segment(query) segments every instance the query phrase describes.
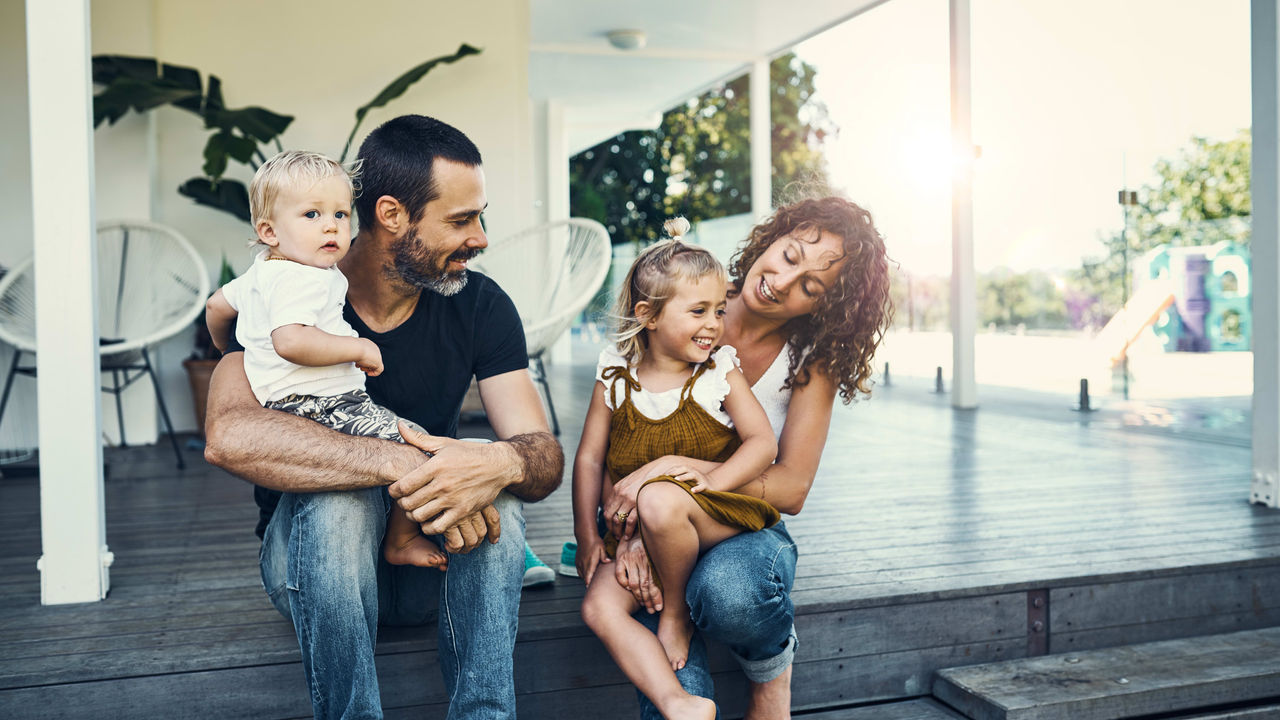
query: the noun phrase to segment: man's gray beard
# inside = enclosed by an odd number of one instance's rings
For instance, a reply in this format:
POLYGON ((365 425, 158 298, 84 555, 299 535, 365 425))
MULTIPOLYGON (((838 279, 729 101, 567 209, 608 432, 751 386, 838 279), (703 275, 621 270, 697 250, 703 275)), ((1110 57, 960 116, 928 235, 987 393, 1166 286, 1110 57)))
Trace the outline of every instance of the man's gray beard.
POLYGON ((421 263, 411 249, 418 241, 417 233, 411 233, 393 244, 393 266, 397 277, 411 286, 430 291, 446 297, 455 295, 465 288, 468 278, 467 270, 463 270, 456 273, 423 271, 423 267, 432 268, 442 259, 440 253, 429 253, 421 263))

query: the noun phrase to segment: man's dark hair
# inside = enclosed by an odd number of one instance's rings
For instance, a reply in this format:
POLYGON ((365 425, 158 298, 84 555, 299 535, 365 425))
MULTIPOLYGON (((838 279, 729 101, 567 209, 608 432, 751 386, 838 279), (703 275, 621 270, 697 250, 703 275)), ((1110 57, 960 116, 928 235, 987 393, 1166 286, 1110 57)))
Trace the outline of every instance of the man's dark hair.
POLYGON ((472 141, 460 131, 444 122, 423 115, 404 115, 388 121, 371 132, 363 142, 358 153, 361 171, 360 192, 355 202, 360 225, 373 228, 377 198, 385 195, 395 198, 407 208, 411 224, 420 220, 427 204, 440 195, 432 174, 434 159, 441 158, 473 167, 482 165, 480 152, 472 141))

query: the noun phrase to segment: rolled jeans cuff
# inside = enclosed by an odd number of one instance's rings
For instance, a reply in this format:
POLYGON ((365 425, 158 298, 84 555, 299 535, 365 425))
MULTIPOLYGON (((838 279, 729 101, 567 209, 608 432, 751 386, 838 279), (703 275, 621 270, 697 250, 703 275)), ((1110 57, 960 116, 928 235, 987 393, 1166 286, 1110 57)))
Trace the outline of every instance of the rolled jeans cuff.
POLYGON ((798 637, 793 624, 785 645, 781 652, 772 657, 755 660, 750 660, 733 653, 748 680, 759 684, 768 682, 778 677, 792 664, 798 644, 798 637))

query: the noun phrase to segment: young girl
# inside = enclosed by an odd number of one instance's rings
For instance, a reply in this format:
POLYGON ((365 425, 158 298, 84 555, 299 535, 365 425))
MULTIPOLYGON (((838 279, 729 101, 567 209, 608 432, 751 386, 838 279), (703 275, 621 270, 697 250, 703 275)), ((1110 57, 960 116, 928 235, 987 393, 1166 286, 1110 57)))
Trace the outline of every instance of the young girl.
MULTIPOLYGON (((380 349, 371 340, 358 337, 342 315, 348 284, 337 265, 351 247, 350 218, 354 187, 353 176, 339 163, 319 153, 287 150, 261 165, 250 184, 250 207, 259 245, 265 246, 249 270, 213 294, 206 305, 206 322, 215 345, 224 352, 228 344, 232 322, 236 321, 236 340, 245 348, 245 372, 258 401, 269 407, 312 419, 341 432, 402 442, 395 414, 373 402, 365 391, 364 373, 376 377, 384 369, 380 349)), ((384 555, 389 563, 446 568, 447 557, 405 512, 391 512, 384 542, 384 555)))
POLYGON ((600 638, 628 678, 668 717, 715 717, 715 702, 687 694, 674 675, 687 659, 692 626, 684 588, 699 554, 742 531, 762 529, 779 521, 778 511, 762 500, 732 492, 757 477, 775 458, 777 445, 766 415, 736 366, 736 351, 730 347, 714 348, 722 332, 727 285, 725 269, 708 251, 679 242, 689 223, 677 218, 664 227, 673 238, 648 248, 637 257, 624 282, 616 308, 619 323, 616 347, 603 350, 574 468, 573 497, 579 569, 588 587, 582 610, 584 620, 600 638), (662 586, 663 602, 657 638, 632 616, 640 606, 612 573, 597 573, 600 564, 610 562, 618 543, 630 538, 600 537, 598 516, 606 470, 610 483, 617 483, 664 454, 722 462, 707 475, 687 466, 669 468, 666 474, 648 479, 639 492, 636 510, 641 537, 662 586))

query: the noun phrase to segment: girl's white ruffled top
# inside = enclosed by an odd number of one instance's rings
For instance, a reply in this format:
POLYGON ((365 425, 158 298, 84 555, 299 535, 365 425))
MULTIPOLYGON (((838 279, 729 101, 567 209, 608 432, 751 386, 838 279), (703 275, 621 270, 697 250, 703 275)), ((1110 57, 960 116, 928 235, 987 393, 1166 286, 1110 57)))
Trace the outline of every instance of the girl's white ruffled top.
MULTIPOLYGON (((739 366, 736 350, 731 346, 721 346, 711 355, 716 366, 707 370, 693 386, 692 398, 714 418, 728 427, 733 428, 732 421, 721 405, 731 389, 726 374, 739 366)), ((680 404, 682 385, 662 392, 651 392, 647 390, 633 391, 631 396, 634 407, 643 415, 653 420, 661 420, 676 411, 680 404)), ((611 367, 627 367, 632 377, 637 379, 634 367, 630 367, 614 346, 609 345, 600 352, 595 378, 605 385, 605 403, 612 410, 626 398, 623 383, 604 380, 602 376, 605 369, 611 367)))

